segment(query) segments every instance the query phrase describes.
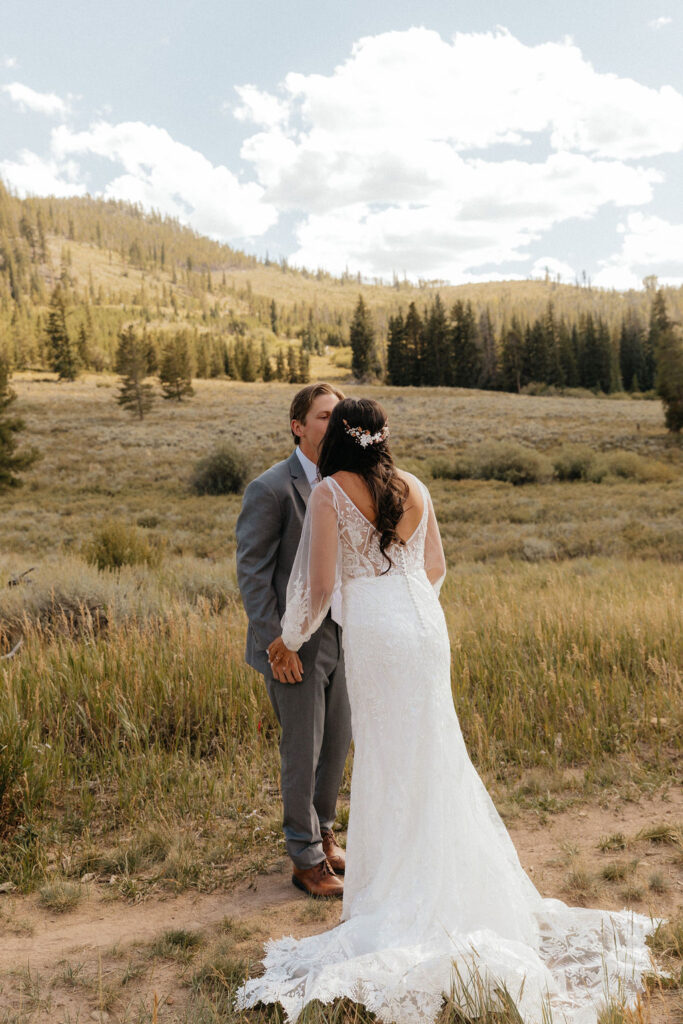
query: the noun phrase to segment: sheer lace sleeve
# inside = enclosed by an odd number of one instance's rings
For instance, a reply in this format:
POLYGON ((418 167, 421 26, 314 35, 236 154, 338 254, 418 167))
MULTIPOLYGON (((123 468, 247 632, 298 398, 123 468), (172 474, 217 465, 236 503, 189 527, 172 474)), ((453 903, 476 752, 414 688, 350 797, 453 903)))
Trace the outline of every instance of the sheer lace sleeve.
POLYGON ((437 594, 438 595, 446 573, 446 563, 440 533, 431 498, 428 489, 423 485, 424 496, 428 507, 428 513, 424 555, 424 565, 425 571, 437 594))
POLYGON ((338 525, 338 515, 333 492, 324 480, 314 488, 309 498, 300 541, 287 588, 285 613, 282 619, 282 637, 287 648, 297 651, 320 626, 330 606, 332 594, 340 577, 340 547, 338 525))

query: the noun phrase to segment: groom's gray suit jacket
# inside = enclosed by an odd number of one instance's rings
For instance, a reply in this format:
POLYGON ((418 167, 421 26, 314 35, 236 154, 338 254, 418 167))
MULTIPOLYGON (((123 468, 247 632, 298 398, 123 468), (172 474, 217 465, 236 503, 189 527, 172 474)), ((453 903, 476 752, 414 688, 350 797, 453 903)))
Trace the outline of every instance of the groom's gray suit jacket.
POLYGON ((281 618, 285 611, 287 586, 300 539, 310 487, 297 452, 268 470, 248 485, 236 529, 238 581, 248 619, 246 661, 261 673, 280 725, 281 784, 284 813, 283 823, 288 852, 298 869, 309 869, 325 858, 320 831, 333 825, 338 792, 351 737, 351 723, 339 629, 329 615, 299 652, 303 667, 303 680, 295 684, 279 683, 271 673, 266 649, 281 633, 281 618))
MULTIPOLYGON (((246 662, 268 678, 272 678, 266 650, 272 641, 281 635, 281 619, 285 611, 287 586, 300 539, 307 503, 311 490, 303 467, 295 450, 290 457, 276 464, 250 483, 245 491, 242 508, 236 525, 238 583, 249 622, 246 647, 246 662)), ((320 639, 319 630, 299 652, 303 662, 315 658, 320 639)))

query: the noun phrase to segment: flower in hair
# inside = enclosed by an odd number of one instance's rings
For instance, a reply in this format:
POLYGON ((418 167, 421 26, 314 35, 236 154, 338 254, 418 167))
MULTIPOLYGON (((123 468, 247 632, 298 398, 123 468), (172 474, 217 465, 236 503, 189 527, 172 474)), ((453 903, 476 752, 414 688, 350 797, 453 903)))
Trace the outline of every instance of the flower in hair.
POLYGON ((375 434, 371 434, 369 430, 361 428, 360 426, 351 427, 346 419, 343 419, 345 432, 353 438, 361 447, 365 448, 370 445, 378 444, 385 440, 389 434, 388 424, 385 424, 383 428, 375 434))

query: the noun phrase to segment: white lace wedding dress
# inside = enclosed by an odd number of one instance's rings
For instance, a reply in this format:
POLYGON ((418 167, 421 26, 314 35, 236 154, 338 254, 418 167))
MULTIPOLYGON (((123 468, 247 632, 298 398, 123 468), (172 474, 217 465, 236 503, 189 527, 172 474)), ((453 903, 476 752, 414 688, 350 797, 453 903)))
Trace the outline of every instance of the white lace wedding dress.
POLYGON ((300 545, 288 589, 282 636, 289 649, 298 649, 318 627, 328 609, 335 584, 341 582, 343 601, 343 644, 355 747, 342 923, 328 932, 299 940, 289 937, 267 943, 263 975, 246 981, 236 996, 239 1008, 278 1001, 292 1022, 308 1001, 347 997, 363 1004, 385 1022, 420 1024, 434 1021, 447 993, 466 1011, 476 986, 511 994, 524 1022, 594 1024, 607 993, 634 1003, 643 973, 653 970, 645 937, 658 923, 638 914, 569 907, 555 899, 543 899, 523 870, 511 840, 465 749, 451 694, 449 639, 437 593, 446 567, 429 491, 417 481, 425 502, 421 522, 405 546, 391 546, 392 568, 380 553, 378 533, 333 478, 326 478, 311 494, 300 545))

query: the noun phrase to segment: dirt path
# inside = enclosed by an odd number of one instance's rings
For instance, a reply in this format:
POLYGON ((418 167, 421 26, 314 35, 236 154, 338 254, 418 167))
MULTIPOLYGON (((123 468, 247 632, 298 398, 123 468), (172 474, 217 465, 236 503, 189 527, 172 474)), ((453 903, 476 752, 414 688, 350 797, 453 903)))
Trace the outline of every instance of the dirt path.
MULTIPOLYGON (((231 929, 225 918, 239 923, 250 939, 252 952, 268 936, 308 934, 332 926, 338 918, 339 904, 316 904, 297 893, 290 883, 287 863, 283 861, 270 875, 260 875, 229 893, 185 894, 133 904, 105 901, 101 887, 90 885, 86 897, 75 910, 62 916, 41 909, 35 897, 0 896, 0 1011, 9 1020, 54 1023, 94 1018, 121 1022, 145 1019, 128 1015, 133 1002, 150 1006, 155 991, 163 1004, 157 1020, 172 1023, 188 999, 187 978, 188 962, 144 954, 151 944, 171 928, 201 934, 207 957, 220 935, 231 929), (134 962, 136 976, 126 982, 125 972, 134 962), (24 1006, 29 1016, 13 1016, 24 1006), (42 989, 36 994, 37 979, 42 979, 42 989), (26 979, 34 979, 31 992, 26 979)), ((523 812, 510 822, 510 830, 522 863, 543 895, 618 910, 627 905, 641 912, 670 917, 683 910, 683 861, 679 847, 635 838, 642 828, 683 822, 683 794, 672 787, 665 791, 630 802, 617 801, 611 806, 579 805, 541 821, 536 813, 523 812), (613 883, 602 879, 602 870, 610 861, 628 864, 628 878, 613 883), (626 849, 602 852, 597 845, 602 838, 619 833, 627 837, 626 849), (579 879, 590 879, 582 892, 579 879)), ((675 1021, 677 993, 668 993, 664 1002, 654 1001, 650 1018, 653 1024, 675 1021)))

